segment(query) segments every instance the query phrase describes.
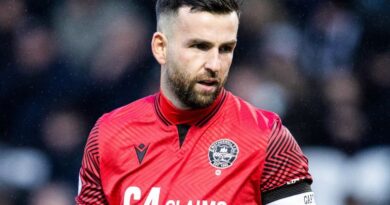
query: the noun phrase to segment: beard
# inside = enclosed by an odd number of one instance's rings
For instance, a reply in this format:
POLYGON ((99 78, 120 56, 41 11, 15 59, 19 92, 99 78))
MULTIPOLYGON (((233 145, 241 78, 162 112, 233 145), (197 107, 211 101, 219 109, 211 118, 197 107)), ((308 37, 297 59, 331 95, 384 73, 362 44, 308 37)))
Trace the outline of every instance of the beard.
POLYGON ((192 78, 187 75, 183 73, 178 71, 178 69, 167 69, 168 79, 168 84, 178 99, 186 106, 190 108, 195 109, 204 108, 209 106, 215 101, 222 89, 224 84, 225 84, 226 78, 222 79, 217 77, 217 73, 210 71, 206 71, 206 73, 192 78), (200 80, 209 79, 211 78, 217 80, 217 83, 215 84, 216 88, 213 92, 203 92, 195 90, 195 86, 200 80))

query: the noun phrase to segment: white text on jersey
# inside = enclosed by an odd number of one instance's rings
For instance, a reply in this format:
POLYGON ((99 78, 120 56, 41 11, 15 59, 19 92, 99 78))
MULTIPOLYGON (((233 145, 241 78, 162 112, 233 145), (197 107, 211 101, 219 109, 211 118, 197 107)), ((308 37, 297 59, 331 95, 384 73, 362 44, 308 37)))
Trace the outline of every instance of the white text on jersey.
MULTIPOLYGON (((223 201, 195 200, 182 201, 180 200, 168 200, 163 204, 166 205, 227 205, 227 203, 223 201)), ((124 196, 124 205, 130 205, 135 203, 135 202, 140 200, 142 195, 141 190, 139 187, 133 186, 131 186, 126 189, 124 196)), ((160 192, 161 188, 159 187, 153 187, 146 198, 144 205, 159 205, 160 192)))

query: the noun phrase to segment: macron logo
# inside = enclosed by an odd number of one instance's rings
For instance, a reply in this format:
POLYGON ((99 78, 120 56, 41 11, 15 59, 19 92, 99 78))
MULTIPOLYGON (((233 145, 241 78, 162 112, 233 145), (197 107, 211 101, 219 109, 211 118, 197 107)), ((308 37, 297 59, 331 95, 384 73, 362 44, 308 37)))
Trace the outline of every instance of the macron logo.
POLYGON ((140 164, 141 164, 144 158, 146 153, 149 146, 149 144, 147 145, 140 143, 142 144, 136 145, 134 145, 136 153, 139 163, 140 164))

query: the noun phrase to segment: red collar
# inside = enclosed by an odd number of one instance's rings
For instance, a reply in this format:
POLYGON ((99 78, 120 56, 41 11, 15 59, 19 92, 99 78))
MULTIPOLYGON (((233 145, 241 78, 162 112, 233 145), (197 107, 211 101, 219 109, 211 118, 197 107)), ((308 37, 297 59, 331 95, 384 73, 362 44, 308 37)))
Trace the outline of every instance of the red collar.
POLYGON ((157 104, 158 113, 162 115, 159 116, 166 119, 161 119, 168 124, 173 124, 177 125, 180 124, 195 125, 199 125, 204 124, 204 121, 207 120, 216 113, 216 112, 222 104, 226 96, 226 92, 223 88, 221 92, 212 105, 206 108, 190 110, 182 110, 175 107, 172 102, 171 102, 160 92, 157 96, 157 100, 158 106, 157 104))

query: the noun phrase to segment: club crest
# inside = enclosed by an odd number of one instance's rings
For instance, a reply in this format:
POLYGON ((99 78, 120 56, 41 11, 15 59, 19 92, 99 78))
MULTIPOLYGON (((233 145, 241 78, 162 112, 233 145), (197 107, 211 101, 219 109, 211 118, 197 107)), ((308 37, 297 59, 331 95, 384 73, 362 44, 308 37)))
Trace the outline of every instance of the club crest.
POLYGON ((228 139, 223 139, 216 141, 210 145, 208 155, 210 164, 214 167, 220 169, 224 169, 230 167, 236 159, 239 151, 238 147, 236 143, 228 139))

